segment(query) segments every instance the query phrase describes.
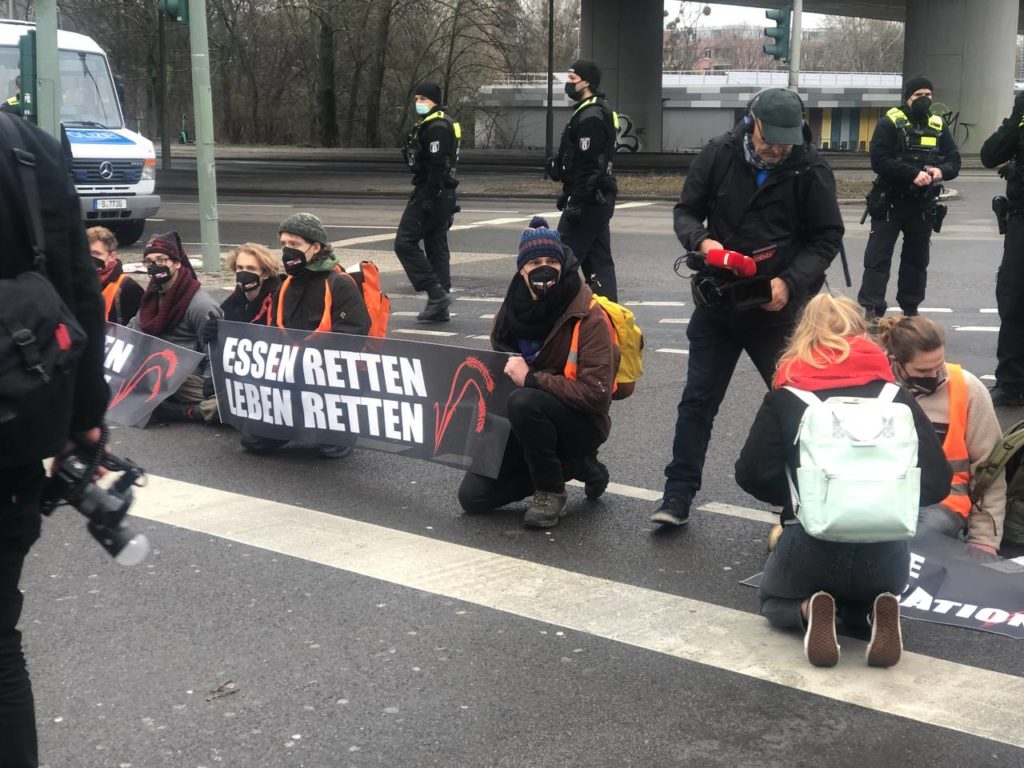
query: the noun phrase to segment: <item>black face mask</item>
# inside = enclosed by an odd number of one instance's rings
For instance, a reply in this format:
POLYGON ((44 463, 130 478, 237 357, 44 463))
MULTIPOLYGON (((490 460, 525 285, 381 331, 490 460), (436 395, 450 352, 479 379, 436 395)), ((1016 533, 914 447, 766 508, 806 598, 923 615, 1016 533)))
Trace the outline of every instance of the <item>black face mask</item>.
POLYGON ((905 380, 905 385, 911 392, 916 397, 931 395, 935 393, 940 385, 941 381, 939 376, 931 377, 911 377, 907 376, 905 380))
POLYGON ((95 267, 97 271, 102 270, 105 266, 106 263, 104 259, 93 257, 95 267))
POLYGON ((258 287, 258 286, 261 281, 260 275, 246 271, 240 271, 236 273, 236 284, 244 291, 252 290, 258 287))
POLYGON ((169 265, 160 265, 152 264, 147 267, 147 272, 150 277, 156 284, 161 285, 167 283, 171 278, 171 271, 169 265))
POLYGON ((926 96, 922 96, 913 101, 911 105, 911 110, 913 117, 922 122, 928 119, 930 109, 932 105, 932 99, 926 96))
POLYGON ((526 274, 526 278, 529 286, 538 299, 542 299, 554 289, 558 282, 560 277, 560 271, 554 267, 549 265, 544 265, 535 268, 526 274))
POLYGON ((575 101, 582 99, 582 93, 577 90, 577 83, 566 82, 564 87, 565 91, 569 98, 575 101))
POLYGON ((282 259, 284 268, 287 275, 292 276, 299 274, 306 266, 308 262, 305 251, 285 246, 282 250, 282 259))

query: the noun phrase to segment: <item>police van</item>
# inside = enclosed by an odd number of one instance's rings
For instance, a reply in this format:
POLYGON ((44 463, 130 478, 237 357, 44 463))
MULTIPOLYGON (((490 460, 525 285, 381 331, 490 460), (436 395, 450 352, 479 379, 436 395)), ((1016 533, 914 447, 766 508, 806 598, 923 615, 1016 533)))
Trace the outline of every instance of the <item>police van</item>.
MULTIPOLYGON (((117 89, 105 53, 94 40, 85 35, 59 30, 58 39, 61 98, 60 102, 61 120, 71 147, 73 179, 80 198, 83 218, 87 226, 102 225, 114 232, 122 246, 130 245, 142 237, 146 219, 159 211, 160 197, 154 194, 156 163, 153 142, 125 127, 117 89)), ((7 88, 0 98, 15 106, 19 101, 19 39, 35 26, 31 23, 3 20, 0 24, 0 88, 7 88)))

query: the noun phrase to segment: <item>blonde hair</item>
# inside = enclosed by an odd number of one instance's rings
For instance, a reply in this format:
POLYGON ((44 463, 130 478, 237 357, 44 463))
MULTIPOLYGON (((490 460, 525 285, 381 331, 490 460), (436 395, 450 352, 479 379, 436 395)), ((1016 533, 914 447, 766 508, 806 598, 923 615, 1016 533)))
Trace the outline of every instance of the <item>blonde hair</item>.
POLYGON ((242 244, 231 251, 225 259, 225 265, 228 270, 235 271, 239 255, 245 253, 255 258, 260 266, 261 274, 271 276, 279 273, 279 263, 269 249, 263 245, 251 242, 242 244))
POLYGON ((918 353, 928 353, 945 346, 945 331, 941 326, 930 319, 922 316, 907 316, 899 315, 884 318, 879 321, 876 335, 879 343, 887 353, 901 365, 911 362, 918 353))
POLYGON ((803 309, 798 323, 778 364, 778 370, 782 370, 798 360, 815 368, 823 369, 830 365, 844 361, 850 354, 849 337, 865 335, 867 329, 863 309, 854 301, 846 297, 827 294, 817 294, 803 309))
POLYGON ((100 226, 95 226, 87 229, 86 231, 88 242, 91 245, 96 242, 100 242, 108 252, 115 252, 118 248, 118 242, 115 235, 107 228, 100 226))

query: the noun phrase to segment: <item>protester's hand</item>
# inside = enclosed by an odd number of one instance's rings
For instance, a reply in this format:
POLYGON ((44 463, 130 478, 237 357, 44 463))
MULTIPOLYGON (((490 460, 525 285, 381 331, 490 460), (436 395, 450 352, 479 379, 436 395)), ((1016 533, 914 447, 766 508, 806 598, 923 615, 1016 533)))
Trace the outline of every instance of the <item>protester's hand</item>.
POLYGON ((943 175, 941 169, 937 167, 932 167, 930 166, 925 168, 925 171, 931 176, 932 180, 936 181, 940 181, 943 179, 943 175))
POLYGON ((771 279, 772 301, 763 307, 766 311, 770 311, 774 312, 779 311, 787 305, 790 299, 790 290, 787 282, 781 278, 776 277, 771 279))
POLYGON ((708 238, 701 242, 698 248, 699 252, 706 253, 710 250, 715 249, 724 250, 723 244, 716 240, 708 238))
POLYGON ((521 356, 513 356, 508 359, 503 372, 518 386, 524 386, 526 376, 529 372, 529 365, 521 356))
POLYGON ((968 542, 969 546, 986 553, 992 555, 996 555, 999 553, 995 547, 977 542, 968 542))
POLYGON ((204 346, 212 345, 217 341, 219 334, 218 316, 212 310, 201 330, 201 341, 204 346))
POLYGON ((930 185, 932 182, 932 175, 923 170, 919 171, 913 182, 914 186, 924 187, 930 185))
POLYGON ((556 202, 556 206, 557 210, 562 211, 565 209, 569 202, 570 196, 569 194, 562 194, 557 198, 556 202))

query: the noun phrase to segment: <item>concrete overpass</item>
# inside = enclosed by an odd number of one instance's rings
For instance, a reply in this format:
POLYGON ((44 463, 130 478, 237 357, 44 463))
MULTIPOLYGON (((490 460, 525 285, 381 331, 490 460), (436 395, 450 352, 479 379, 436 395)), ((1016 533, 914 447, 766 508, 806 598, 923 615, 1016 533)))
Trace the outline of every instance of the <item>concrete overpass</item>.
MULTIPOLYGON (((1013 91, 1017 33, 1023 19, 1024 0, 890 0, 804 0, 804 11, 905 21, 904 75, 925 74, 933 80, 937 100, 949 105, 970 128, 970 138, 961 149, 966 152, 977 152, 982 142, 1009 112, 1013 91)), ((645 133, 652 152, 663 147, 662 121, 663 97, 661 88, 663 4, 652 0, 581 0, 581 49, 583 57, 597 60, 604 73, 602 86, 618 111, 628 113, 645 133)), ((760 7, 779 6, 771 0, 729 0, 733 4, 760 7)))

